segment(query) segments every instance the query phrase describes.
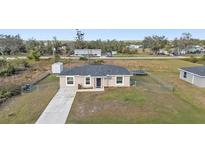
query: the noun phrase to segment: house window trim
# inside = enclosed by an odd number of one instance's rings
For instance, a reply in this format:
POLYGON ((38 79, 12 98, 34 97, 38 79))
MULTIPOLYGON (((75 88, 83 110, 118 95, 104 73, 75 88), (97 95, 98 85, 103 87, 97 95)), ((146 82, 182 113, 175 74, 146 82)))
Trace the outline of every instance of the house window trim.
POLYGON ((89 87, 91 86, 91 76, 85 76, 84 79, 84 86, 89 87), (90 79, 90 84, 86 84, 86 78, 89 77, 90 79))
POLYGON ((124 85, 124 76, 119 76, 119 75, 115 77, 115 85, 120 86, 124 85), (117 83, 117 77, 122 77, 122 83, 117 83))
POLYGON ((75 76, 66 76, 66 86, 74 86, 75 84, 75 76), (73 84, 69 84, 67 83, 67 79, 68 77, 72 77, 73 79, 73 84))

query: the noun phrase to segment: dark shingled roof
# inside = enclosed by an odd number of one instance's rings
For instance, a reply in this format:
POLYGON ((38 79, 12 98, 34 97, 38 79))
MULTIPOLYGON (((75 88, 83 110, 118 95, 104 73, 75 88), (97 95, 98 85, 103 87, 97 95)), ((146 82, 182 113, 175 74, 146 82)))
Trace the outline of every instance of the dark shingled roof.
POLYGON ((190 72, 194 74, 196 74, 200 76, 205 76, 205 66, 199 66, 195 67, 184 67, 180 69, 190 72))
POLYGON ((115 75, 130 75, 130 72, 125 68, 118 66, 113 65, 99 64, 92 64, 88 65, 85 65, 77 67, 76 67, 70 69, 66 68, 59 74, 62 75, 80 75, 84 76, 89 75, 94 76, 98 76, 115 75))

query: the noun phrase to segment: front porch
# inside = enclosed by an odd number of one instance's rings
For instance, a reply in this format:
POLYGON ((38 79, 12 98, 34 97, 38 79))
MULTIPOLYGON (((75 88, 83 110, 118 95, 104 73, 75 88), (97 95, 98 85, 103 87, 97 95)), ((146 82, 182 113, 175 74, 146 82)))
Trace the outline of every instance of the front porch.
POLYGON ((104 88, 94 88, 90 89, 78 89, 77 92, 91 92, 104 91, 104 88))
POLYGON ((104 81, 103 77, 94 77, 91 82, 91 77, 88 81, 89 82, 86 82, 87 80, 85 79, 85 84, 83 85, 79 84, 78 87, 77 91, 80 92, 93 92, 100 91, 104 91, 104 81), (88 83, 88 85, 86 84, 88 83))

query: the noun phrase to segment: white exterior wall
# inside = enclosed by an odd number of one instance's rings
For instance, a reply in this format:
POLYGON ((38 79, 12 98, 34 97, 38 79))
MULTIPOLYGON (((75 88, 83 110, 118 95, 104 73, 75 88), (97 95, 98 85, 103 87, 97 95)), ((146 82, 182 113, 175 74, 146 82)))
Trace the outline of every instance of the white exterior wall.
POLYGON ((205 77, 201 77, 195 76, 194 79, 194 85, 198 86, 199 87, 205 88, 205 77))
MULTIPOLYGON (((107 87, 129 87, 130 85, 130 76, 122 76, 123 78, 123 84, 121 85, 117 85, 116 82, 116 77, 118 76, 109 76, 112 78, 108 79, 105 77, 104 82, 104 86, 107 87)), ((120 74, 119 76, 121 76, 120 74)))
POLYGON ((197 75, 193 74, 189 72, 187 72, 187 77, 188 78, 184 78, 184 72, 185 72, 187 71, 181 70, 180 71, 180 79, 181 79, 190 83, 199 87, 205 87, 205 77, 201 77, 197 75))
MULTIPOLYGON (((130 85, 130 76, 122 76, 123 78, 123 84, 121 85, 117 85, 116 82, 116 76, 110 76, 113 78, 109 79, 106 79, 106 77, 99 77, 100 78, 102 78, 102 88, 105 87, 129 87, 130 85)), ((98 77, 91 77, 91 85, 87 86, 85 84, 85 78, 88 76, 74 76, 74 85, 71 87, 75 87, 77 90, 78 88, 79 83, 81 85, 85 88, 95 88, 96 84, 96 78, 98 78, 98 77)), ((66 76, 60 76, 60 87, 62 88, 67 86, 66 82, 67 82, 66 76)), ((69 86, 71 86, 70 84, 69 86)))
POLYGON ((59 62, 52 64, 52 73, 58 74, 62 72, 63 70, 63 63, 59 62))

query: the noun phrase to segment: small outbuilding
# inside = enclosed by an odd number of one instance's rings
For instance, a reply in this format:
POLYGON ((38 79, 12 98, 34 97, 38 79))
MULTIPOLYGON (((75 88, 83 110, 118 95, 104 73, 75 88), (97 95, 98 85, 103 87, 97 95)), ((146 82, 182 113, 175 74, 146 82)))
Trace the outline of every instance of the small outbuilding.
POLYGON ((63 63, 59 62, 55 62, 57 63, 52 64, 52 73, 56 74, 60 74, 63 70, 63 63))
POLYGON ((180 79, 181 79, 190 83, 199 87, 205 87, 205 66, 198 66, 194 67, 184 67, 179 69, 180 73, 180 79))

